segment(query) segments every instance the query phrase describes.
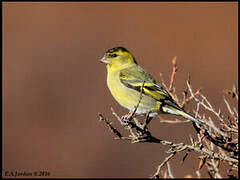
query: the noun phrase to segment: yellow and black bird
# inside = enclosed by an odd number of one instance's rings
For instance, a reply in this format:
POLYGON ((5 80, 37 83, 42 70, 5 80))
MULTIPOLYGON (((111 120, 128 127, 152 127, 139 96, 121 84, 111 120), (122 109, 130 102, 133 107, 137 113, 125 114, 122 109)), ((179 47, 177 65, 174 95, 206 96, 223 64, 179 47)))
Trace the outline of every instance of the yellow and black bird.
POLYGON ((187 119, 189 119, 196 123, 202 124, 202 122, 198 120, 191 115, 185 112, 173 99, 166 89, 154 80, 155 79, 140 66, 138 64, 133 56, 126 48, 122 47, 114 47, 116 48, 109 49, 100 60, 101 62, 106 64, 107 72, 107 84, 110 91, 113 96, 118 103, 132 112, 135 108, 139 101, 142 92, 142 98, 137 109, 136 114, 149 114, 149 117, 155 117, 160 113, 164 113, 178 115, 182 116, 187 119))

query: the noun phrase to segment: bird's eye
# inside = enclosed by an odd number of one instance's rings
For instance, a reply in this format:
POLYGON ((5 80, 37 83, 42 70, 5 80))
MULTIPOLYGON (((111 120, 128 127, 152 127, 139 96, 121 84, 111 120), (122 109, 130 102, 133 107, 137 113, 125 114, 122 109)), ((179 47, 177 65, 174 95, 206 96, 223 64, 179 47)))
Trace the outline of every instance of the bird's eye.
POLYGON ((112 54, 111 57, 113 57, 113 58, 118 56, 116 55, 118 54, 112 54))

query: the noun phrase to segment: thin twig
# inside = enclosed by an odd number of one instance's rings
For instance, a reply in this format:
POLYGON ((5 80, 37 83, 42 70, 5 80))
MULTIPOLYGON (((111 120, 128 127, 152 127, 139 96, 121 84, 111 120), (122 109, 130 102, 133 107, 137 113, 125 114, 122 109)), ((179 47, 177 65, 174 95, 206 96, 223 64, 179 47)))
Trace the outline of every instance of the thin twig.
POLYGON ((153 176, 151 177, 154 178, 158 178, 160 174, 161 169, 173 156, 177 153, 173 153, 171 154, 165 158, 165 160, 158 166, 157 170, 153 176))
POLYGON ((173 67, 173 68, 170 80, 170 84, 168 89, 171 93, 173 87, 174 79, 176 73, 178 69, 176 62, 177 58, 177 56, 175 56, 172 61, 173 67))

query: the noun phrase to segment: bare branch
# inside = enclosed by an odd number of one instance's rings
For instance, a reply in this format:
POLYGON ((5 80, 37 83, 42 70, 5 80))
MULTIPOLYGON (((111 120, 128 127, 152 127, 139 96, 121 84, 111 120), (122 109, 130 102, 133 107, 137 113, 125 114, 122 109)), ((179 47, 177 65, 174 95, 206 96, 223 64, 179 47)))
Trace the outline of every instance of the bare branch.
MULTIPOLYGON (((192 122, 193 126, 197 133, 197 141, 190 137, 190 144, 180 143, 176 143, 169 141, 160 139, 152 135, 152 134, 148 127, 153 117, 149 117, 150 112, 145 115, 145 119, 141 122, 135 115, 143 96, 143 89, 145 81, 143 81, 139 98, 139 100, 133 111, 130 112, 120 118, 115 111, 111 107, 112 113, 128 133, 128 136, 123 136, 112 124, 109 120, 99 113, 100 120, 104 122, 114 135, 115 134, 117 139, 130 141, 132 143, 155 143, 170 148, 165 152, 170 154, 164 160, 158 167, 152 178, 159 178, 161 175, 161 171, 164 166, 167 165, 167 167, 163 177, 168 178, 173 178, 172 172, 169 163, 172 158, 181 152, 185 154, 182 159, 183 164, 189 153, 194 152, 198 154, 200 159, 198 168, 195 172, 197 177, 201 178, 200 169, 204 166, 206 167, 208 175, 212 178, 222 178, 222 174, 219 169, 219 164, 222 163, 228 164, 229 167, 227 171, 228 177, 236 177, 230 173, 238 170, 238 158, 239 154, 238 143, 238 110, 230 105, 229 101, 224 97, 223 101, 225 103, 228 115, 225 115, 221 109, 216 110, 216 109, 202 93, 200 87, 194 92, 190 83, 190 75, 188 78, 187 83, 187 87, 183 94, 184 96, 182 102, 179 101, 175 92, 175 87, 173 86, 177 70, 176 57, 174 57, 172 61, 173 68, 171 76, 169 86, 166 85, 160 73, 163 87, 171 94, 176 102, 183 107, 190 102, 195 103, 196 107, 193 111, 195 113, 195 117, 205 124, 201 126, 192 122), (210 113, 210 117, 206 115, 210 113)), ((232 100, 238 100, 238 91, 234 84, 232 90, 223 91, 225 94, 230 95, 232 100)), ((161 123, 169 123, 173 124, 190 122, 190 120, 181 121, 178 119, 172 121, 163 119, 159 117, 161 123)), ((192 175, 188 175, 184 177, 192 177, 192 175)))
POLYGON ((156 173, 151 177, 154 178, 159 178, 161 169, 175 154, 176 153, 173 153, 171 154, 167 157, 165 159, 158 167, 156 173))

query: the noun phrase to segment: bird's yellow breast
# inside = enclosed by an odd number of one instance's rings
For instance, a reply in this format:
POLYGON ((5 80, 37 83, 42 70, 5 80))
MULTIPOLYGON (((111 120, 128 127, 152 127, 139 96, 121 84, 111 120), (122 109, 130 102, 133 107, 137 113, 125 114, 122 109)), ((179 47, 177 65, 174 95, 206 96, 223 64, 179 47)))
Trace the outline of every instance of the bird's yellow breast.
MULTIPOLYGON (((113 71, 109 69, 108 68, 107 84, 110 91, 113 96, 118 103, 131 111, 133 111, 138 103, 140 98, 140 92, 137 91, 125 86, 120 80, 120 71, 118 70, 113 71)), ((154 110, 156 107, 156 100, 148 96, 144 95, 143 96, 140 103, 136 113, 138 114, 147 113, 150 111, 154 111, 154 110)))

